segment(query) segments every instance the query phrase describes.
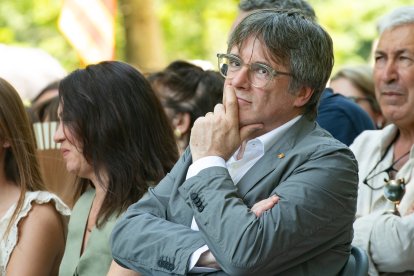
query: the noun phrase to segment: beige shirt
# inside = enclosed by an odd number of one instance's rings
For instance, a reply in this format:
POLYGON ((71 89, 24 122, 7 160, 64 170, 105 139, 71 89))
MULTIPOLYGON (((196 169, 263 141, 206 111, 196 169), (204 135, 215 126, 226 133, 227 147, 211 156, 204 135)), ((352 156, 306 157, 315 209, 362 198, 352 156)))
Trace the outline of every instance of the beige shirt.
POLYGON ((403 178, 407 184, 405 194, 399 206, 401 217, 385 213, 393 208, 394 204, 386 199, 383 193, 384 177, 388 177, 386 173, 379 173, 390 166, 393 161, 393 145, 386 155, 386 149, 397 135, 397 127, 391 124, 383 129, 366 131, 357 137, 351 147, 359 164, 359 183, 356 220, 354 224, 354 236, 353 245, 361 247, 367 251, 370 261, 369 275, 378 275, 378 271, 385 272, 401 272, 414 269, 414 214, 407 215, 408 208, 414 203, 414 182, 413 178, 414 158, 414 151, 412 147, 409 159, 397 173, 396 179, 403 178), (372 175, 379 174, 367 181, 371 186, 380 189, 374 190, 363 183, 368 174, 372 175), (373 169, 378 162, 377 169, 373 169), (383 160, 379 162, 383 155, 383 160))

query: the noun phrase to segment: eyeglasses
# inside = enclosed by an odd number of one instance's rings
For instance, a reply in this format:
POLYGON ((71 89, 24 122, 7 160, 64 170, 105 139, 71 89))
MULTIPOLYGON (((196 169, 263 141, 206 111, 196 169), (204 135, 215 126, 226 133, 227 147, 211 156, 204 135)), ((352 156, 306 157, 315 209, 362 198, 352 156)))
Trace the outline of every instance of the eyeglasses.
POLYGON ((219 71, 222 76, 227 79, 231 79, 235 77, 238 71, 240 71, 243 66, 247 66, 249 70, 248 71, 248 77, 249 81, 254 87, 258 88, 262 88, 266 86, 275 76, 280 75, 284 75, 293 76, 291 73, 278 71, 265 64, 260 63, 256 63, 246 64, 237 56, 232 54, 217 54, 218 60, 218 65, 219 71))
MULTIPOLYGON (((368 181, 376 177, 381 174, 386 173, 388 177, 388 178, 392 178, 391 175, 391 173, 395 173, 399 171, 393 167, 394 165, 395 164, 391 164, 391 166, 383 170, 372 175, 371 175, 380 162, 379 161, 365 178, 363 181, 363 184, 367 185, 370 189, 375 190, 379 190, 383 188, 385 186, 375 187, 374 187, 369 184, 368 185, 368 181)), ((384 178, 385 180, 387 179, 385 178, 384 178)))
POLYGON ((370 105, 372 101, 373 100, 367 97, 362 97, 352 96, 348 96, 347 98, 356 103, 358 103, 362 101, 366 101, 370 103, 370 105))
POLYGON ((371 176, 368 175, 363 181, 363 183, 373 190, 378 190, 383 189, 383 193, 385 198, 390 201, 394 204, 394 209, 387 212, 396 215, 400 215, 397 207, 403 197, 405 193, 405 178, 393 179, 391 177, 391 173, 393 172, 395 173, 399 171, 394 168, 392 164, 390 167, 386 169, 371 176), (378 187, 374 187, 368 184, 368 181, 381 174, 386 172, 389 178, 384 178, 384 185, 378 187))
POLYGON ((371 176, 372 173, 383 160, 390 147, 389 145, 385 153, 377 164, 373 168, 368 174, 363 181, 363 184, 367 185, 370 189, 374 190, 378 190, 383 189, 383 192, 386 199, 394 203, 394 209, 389 212, 399 216, 399 213, 397 207, 403 197, 405 193, 405 178, 393 179, 394 175, 399 171, 393 167, 411 152, 409 151, 403 155, 395 161, 387 168, 379 172, 374 174, 371 176), (368 181, 383 173, 387 173, 388 178, 384 178, 384 185, 379 187, 374 187, 368 184, 368 181))

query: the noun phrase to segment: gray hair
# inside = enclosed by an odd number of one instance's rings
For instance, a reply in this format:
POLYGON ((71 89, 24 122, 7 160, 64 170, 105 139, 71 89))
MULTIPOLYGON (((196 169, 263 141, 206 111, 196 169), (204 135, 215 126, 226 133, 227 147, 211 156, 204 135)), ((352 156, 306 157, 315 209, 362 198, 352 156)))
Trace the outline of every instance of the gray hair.
POLYGON ((303 0, 241 0, 239 4, 239 9, 245 12, 248 12, 259 9, 295 9, 299 10, 306 16, 312 19, 312 20, 316 20, 316 16, 315 12, 313 8, 307 1, 303 0))
POLYGON ((414 23, 414 6, 404 6, 396 9, 382 17, 380 19, 377 24, 377 30, 379 34, 382 34, 385 30, 390 29, 406 24, 414 23))
POLYGON ((227 52, 230 53, 231 49, 236 46, 240 49, 245 41, 253 36, 260 41, 266 48, 266 53, 270 59, 277 63, 280 63, 288 67, 293 75, 289 87, 289 93, 294 93, 303 87, 310 87, 313 91, 313 95, 305 106, 304 114, 307 114, 311 119, 315 119, 317 114, 317 106, 321 95, 330 76, 334 62, 333 47, 332 40, 328 33, 316 22, 303 16, 300 12, 293 10, 288 10, 265 9, 255 11, 242 20, 236 27, 230 36, 227 52))

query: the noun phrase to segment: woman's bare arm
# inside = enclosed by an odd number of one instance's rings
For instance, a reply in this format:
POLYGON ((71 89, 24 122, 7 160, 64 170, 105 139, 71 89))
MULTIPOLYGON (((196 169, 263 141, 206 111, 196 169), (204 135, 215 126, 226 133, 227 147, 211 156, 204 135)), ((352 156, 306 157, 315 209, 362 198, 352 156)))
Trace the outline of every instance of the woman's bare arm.
POLYGON ((12 253, 6 270, 8 276, 58 275, 59 266, 63 255, 65 244, 65 231, 61 216, 50 202, 49 204, 34 204, 28 215, 19 224, 18 242, 12 253))

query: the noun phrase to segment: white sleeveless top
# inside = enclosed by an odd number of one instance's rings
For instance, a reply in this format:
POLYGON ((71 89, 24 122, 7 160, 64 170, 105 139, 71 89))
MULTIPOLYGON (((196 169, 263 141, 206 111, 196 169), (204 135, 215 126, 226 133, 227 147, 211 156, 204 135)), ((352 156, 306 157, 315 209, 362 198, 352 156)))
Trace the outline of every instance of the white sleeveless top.
POLYGON ((51 201, 54 202, 55 208, 61 215, 66 216, 70 216, 70 210, 61 199, 54 194, 46 191, 38 191, 34 192, 26 192, 24 202, 21 210, 13 224, 8 235, 6 239, 2 239, 13 213, 16 207, 16 204, 12 205, 5 214, 0 220, 0 276, 6 276, 6 267, 9 260, 11 254, 17 243, 18 239, 18 224, 23 218, 27 216, 32 207, 32 202, 39 204, 43 204, 47 203, 51 201))

